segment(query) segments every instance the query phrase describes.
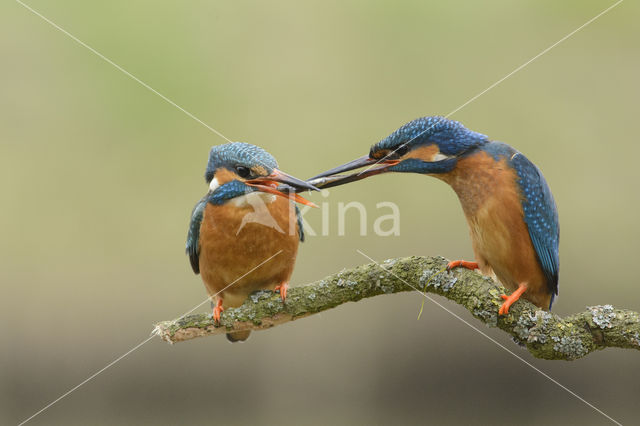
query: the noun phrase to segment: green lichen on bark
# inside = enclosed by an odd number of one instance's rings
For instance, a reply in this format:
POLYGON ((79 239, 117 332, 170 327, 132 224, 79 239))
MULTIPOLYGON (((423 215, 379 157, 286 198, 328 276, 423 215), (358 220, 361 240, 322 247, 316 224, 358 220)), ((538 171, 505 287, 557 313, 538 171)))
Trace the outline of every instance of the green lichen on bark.
POLYGON ((589 307, 586 311, 564 318, 538 308, 526 300, 515 302, 507 316, 499 316, 498 311, 505 289, 491 279, 461 268, 445 272, 447 260, 441 257, 414 257, 390 259, 381 264, 372 263, 336 273, 314 283, 289 289, 287 301, 283 303, 278 294, 268 291, 254 292, 241 307, 224 310, 220 323, 215 325, 210 314, 197 314, 157 323, 153 333, 172 343, 204 336, 244 330, 261 330, 336 307, 347 302, 356 302, 362 299, 379 295, 411 291, 438 294, 465 307, 473 316, 489 326, 497 327, 510 334, 516 342, 525 346, 536 357, 547 359, 575 360, 601 348, 614 347, 640 350, 640 313, 617 309, 609 305, 589 307))

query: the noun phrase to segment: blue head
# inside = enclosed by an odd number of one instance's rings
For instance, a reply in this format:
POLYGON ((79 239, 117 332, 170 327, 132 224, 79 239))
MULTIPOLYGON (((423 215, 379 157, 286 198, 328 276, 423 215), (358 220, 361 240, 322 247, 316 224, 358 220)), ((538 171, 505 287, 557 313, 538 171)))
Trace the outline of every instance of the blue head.
MULTIPOLYGON (((437 152, 445 156, 457 156, 488 141, 487 136, 467 129, 461 123, 437 116, 416 119, 404 125, 382 140, 371 147, 370 158, 381 158, 392 153, 398 158, 418 148, 425 147, 433 147, 432 151, 437 152)), ((432 158, 424 158, 426 162, 432 158)))
POLYGON ((246 179, 261 176, 266 176, 272 173, 278 166, 274 157, 263 149, 257 146, 246 143, 238 142, 233 142, 226 144, 212 147, 210 151, 205 176, 207 183, 210 183, 218 170, 223 169, 229 172, 237 174, 239 178, 246 179))
MULTIPOLYGON (((226 144, 212 147, 209 154, 209 158, 205 174, 205 179, 209 185, 212 202, 218 204, 253 191, 262 191, 285 197, 289 191, 318 190, 313 186, 279 170, 275 158, 265 150, 257 146, 239 142, 233 142, 226 144)), ((295 201, 306 203, 302 197, 294 196, 295 201)))
POLYGON ((467 129, 461 123, 437 116, 416 119, 404 125, 382 140, 371 147, 369 154, 365 156, 323 173, 314 177, 310 181, 318 180, 318 185, 324 187, 336 186, 374 175, 387 172, 408 172, 426 174, 432 174, 445 173, 454 169, 459 157, 488 142, 487 136, 467 129), (366 166, 371 166, 364 171, 357 174, 320 179, 340 173, 360 168, 366 166))

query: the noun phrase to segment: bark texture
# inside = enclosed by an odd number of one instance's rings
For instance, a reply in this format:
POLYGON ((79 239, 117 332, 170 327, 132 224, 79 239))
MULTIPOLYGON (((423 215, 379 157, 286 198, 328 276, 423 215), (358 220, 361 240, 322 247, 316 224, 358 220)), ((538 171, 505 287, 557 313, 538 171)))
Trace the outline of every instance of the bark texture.
POLYGON ((441 257, 414 257, 390 259, 381 264, 372 263, 334 274, 311 284, 290 288, 286 302, 281 301, 279 295, 269 291, 255 292, 241 307, 224 310, 219 325, 214 324, 210 314, 194 314, 156 324, 153 333, 171 344, 195 338, 243 330, 262 330, 333 308, 344 303, 384 294, 414 291, 437 294, 461 305, 480 321, 490 326, 499 328, 511 335, 515 341, 525 346, 535 357, 552 360, 575 360, 602 348, 613 347, 640 350, 640 313, 628 310, 617 309, 610 305, 592 306, 582 312, 563 318, 538 308, 522 298, 512 306, 508 315, 498 317, 498 309, 502 302, 500 295, 505 293, 505 288, 491 279, 461 268, 449 272, 445 271, 447 260, 441 257))

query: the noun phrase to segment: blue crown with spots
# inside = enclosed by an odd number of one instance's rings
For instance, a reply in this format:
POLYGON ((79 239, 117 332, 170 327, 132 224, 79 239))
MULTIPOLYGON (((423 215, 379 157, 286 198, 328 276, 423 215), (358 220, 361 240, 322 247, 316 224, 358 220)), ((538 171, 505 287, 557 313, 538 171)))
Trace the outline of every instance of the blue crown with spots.
POLYGON ((406 144, 410 150, 420 145, 435 144, 439 147, 439 151, 446 155, 456 155, 488 142, 488 136, 470 130, 464 127, 461 123, 438 116, 427 117, 419 118, 404 125, 387 137, 371 147, 371 153, 385 149, 394 150, 404 144, 406 144))
POLYGON ((210 151, 205 176, 207 183, 212 180, 216 170, 223 167, 233 171, 238 166, 242 166, 250 169, 256 166, 261 166, 265 168, 267 174, 271 174, 278 166, 274 157, 262 148, 251 144, 239 142, 233 142, 212 147, 210 151))

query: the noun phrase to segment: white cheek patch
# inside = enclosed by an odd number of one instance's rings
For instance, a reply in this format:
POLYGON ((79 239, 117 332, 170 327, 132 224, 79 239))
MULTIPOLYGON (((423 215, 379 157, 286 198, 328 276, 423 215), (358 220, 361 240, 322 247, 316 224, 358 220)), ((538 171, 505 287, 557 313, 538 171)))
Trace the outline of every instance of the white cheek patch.
POLYGON ((210 191, 212 192, 216 190, 220 185, 216 178, 214 177, 210 183, 210 191))
POLYGON ((452 156, 448 156, 443 154, 439 152, 433 157, 432 161, 440 161, 445 160, 451 158, 452 158, 452 156))

